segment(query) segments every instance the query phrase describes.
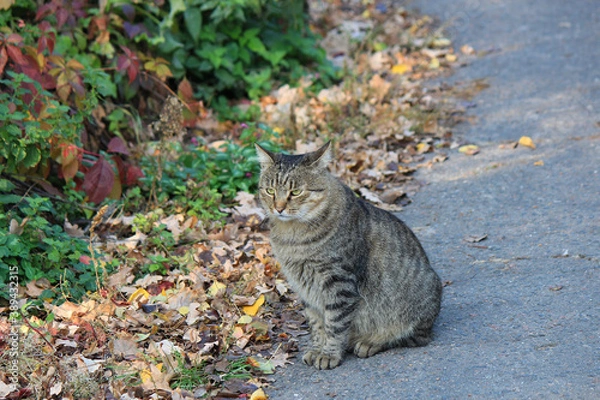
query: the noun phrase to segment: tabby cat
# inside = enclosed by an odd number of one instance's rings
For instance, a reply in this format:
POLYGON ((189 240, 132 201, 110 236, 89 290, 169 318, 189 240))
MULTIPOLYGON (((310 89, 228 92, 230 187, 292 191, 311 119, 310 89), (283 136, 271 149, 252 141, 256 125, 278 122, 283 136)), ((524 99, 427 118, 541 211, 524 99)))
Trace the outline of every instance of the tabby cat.
POLYGON ((356 196, 354 192, 330 173, 327 167, 332 158, 331 145, 327 143, 317 151, 301 155, 285 155, 268 151, 257 145, 256 149, 261 166, 259 186, 259 199, 269 218, 272 248, 292 289, 298 293, 304 304, 307 320, 311 328, 312 345, 302 358, 304 362, 319 369, 332 369, 339 365, 346 350, 364 359, 393 346, 423 346, 430 342, 432 327, 440 309, 442 287, 440 279, 432 268, 420 243, 411 230, 391 213, 375 207, 356 196))

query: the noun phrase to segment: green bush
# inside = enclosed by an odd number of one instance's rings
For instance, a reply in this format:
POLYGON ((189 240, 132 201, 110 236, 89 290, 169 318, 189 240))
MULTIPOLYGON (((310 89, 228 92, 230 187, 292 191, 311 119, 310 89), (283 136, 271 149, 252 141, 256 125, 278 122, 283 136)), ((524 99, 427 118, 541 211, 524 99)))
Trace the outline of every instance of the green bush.
POLYGON ((293 83, 308 73, 318 73, 318 83, 328 84, 335 78, 336 72, 325 53, 317 44, 317 37, 308 28, 308 16, 304 9, 305 0, 172 0, 165 6, 159 7, 149 2, 130 4, 123 2, 113 2, 113 10, 120 9, 126 21, 124 28, 130 37, 143 38, 163 57, 168 60, 174 77, 180 79, 185 77, 193 83, 196 96, 213 105, 224 109, 228 100, 247 97, 254 99, 270 90, 274 84, 285 82, 293 83))
POLYGON ((145 156, 140 161, 144 175, 140 180, 142 187, 141 197, 148 198, 155 197, 157 201, 154 207, 165 208, 168 202, 177 209, 205 221, 218 221, 226 215, 219 211, 223 199, 231 201, 238 191, 253 192, 257 187, 260 170, 253 144, 256 140, 268 149, 277 150, 272 141, 278 134, 265 125, 253 123, 249 125, 244 124, 238 143, 228 140, 219 149, 209 148, 204 145, 185 145, 177 141, 166 144, 168 148, 161 151, 176 155, 174 159, 145 156))
MULTIPOLYGON (((35 195, 26 197, 9 194, 15 187, 6 179, 0 179, 0 287, 6 287, 9 280, 9 267, 18 267, 18 277, 21 284, 44 278, 48 280, 50 287, 41 294, 40 299, 53 298, 60 302, 66 298, 80 299, 87 291, 95 291, 97 287, 97 277, 88 245, 86 241, 69 236, 60 225, 51 222, 57 213, 49 199, 35 195)), ((8 291, 0 291, 0 297, 7 299, 8 291)))
MULTIPOLYGON (((168 212, 185 213, 205 221, 221 221, 225 215, 218 208, 241 190, 254 191, 260 173, 252 142, 259 141, 268 148, 272 133, 266 126, 246 126, 239 138, 216 150, 203 142, 194 147, 178 143, 172 145, 177 157, 129 157, 129 141, 139 140, 144 122, 156 120, 167 95, 176 91, 187 106, 186 127, 203 118, 201 100, 218 108, 220 116, 255 120, 258 108, 250 106, 243 116, 229 106, 230 99, 257 98, 279 83, 294 83, 307 73, 314 73, 313 82, 322 86, 335 78, 336 72, 308 28, 307 15, 300 0, 179 0, 159 1, 111 0, 98 3, 70 0, 25 0, 6 5, 0 11, 0 286, 7 283, 9 266, 19 265, 20 284, 46 277, 51 289, 41 297, 80 297, 87 291, 96 289, 97 278, 86 241, 70 237, 63 228, 64 217, 90 219, 95 206, 109 199, 119 201, 127 213, 135 213, 157 206, 168 212)), ((170 243, 164 229, 151 233, 158 243, 170 243)), ((154 259, 153 263, 158 272, 164 260, 154 259)))

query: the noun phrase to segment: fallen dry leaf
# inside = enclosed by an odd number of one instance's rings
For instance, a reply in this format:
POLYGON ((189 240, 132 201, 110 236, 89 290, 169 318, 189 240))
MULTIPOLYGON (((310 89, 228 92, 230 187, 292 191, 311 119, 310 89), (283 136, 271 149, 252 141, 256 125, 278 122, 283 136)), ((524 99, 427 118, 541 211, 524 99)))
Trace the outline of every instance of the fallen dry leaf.
POLYGON ((9 233, 12 234, 19 236, 21 235, 27 222, 29 219, 29 217, 25 217, 20 224, 17 220, 13 219, 11 220, 9 229, 9 233))
POLYGON ((265 298, 264 294, 261 294, 255 302, 251 305, 242 307, 244 313, 250 316, 255 316, 260 308, 265 302, 265 298))
POLYGON ((360 188, 359 189, 359 193, 366 199, 374 203, 378 204, 383 203, 381 199, 374 193, 368 189, 366 188, 362 187, 360 188))
POLYGON ((12 392, 17 390, 17 385, 14 383, 9 384, 5 384, 1 379, 0 381, 0 397, 4 398, 8 398, 8 395, 12 392))
POLYGON ((461 52, 462 53, 466 55, 472 55, 476 53, 474 49, 470 45, 464 44, 466 45, 461 46, 460 50, 461 52))
MULTIPOLYGON (((377 102, 381 102, 388 93, 390 89, 392 84, 383 79, 380 75, 376 74, 371 79, 369 82, 369 87, 370 91, 374 97, 377 102)), ((363 104, 368 104, 367 102, 363 104)))
POLYGON ((265 393, 262 388, 260 388, 255 391, 252 394, 250 398, 250 400, 266 400, 268 399, 265 393))
POLYGON ((132 359, 136 358, 136 356, 139 350, 138 345, 134 340, 130 339, 120 339, 118 338, 111 341, 112 353, 115 355, 120 357, 124 359, 132 359))
POLYGON ((408 72, 412 71, 412 66, 405 63, 401 63, 403 64, 397 64, 392 67, 391 72, 393 74, 395 74, 402 75, 408 72))
POLYGON ((471 156, 479 153, 480 150, 478 146, 470 144, 471 145, 464 145, 459 147, 458 151, 463 154, 471 156))
POLYGON ((526 136, 522 136, 519 140, 518 143, 519 145, 531 148, 531 149, 535 149, 536 147, 533 141, 530 137, 526 136))
POLYGON ((71 237, 77 238, 81 238, 85 236, 85 231, 77 225, 73 225, 66 219, 65 218, 64 225, 64 229, 67 234, 71 237))
POLYGON ((483 234, 481 235, 470 235, 464 238, 465 241, 471 243, 477 243, 487 239, 488 235, 487 234, 483 234))
POLYGON ((147 301, 150 297, 150 294, 143 288, 138 288, 137 290, 130 295, 128 299, 128 303, 132 304, 141 300, 147 301))
POLYGON ((499 148, 502 149, 513 149, 517 147, 518 145, 518 141, 514 141, 516 142, 504 143, 499 145, 499 148))

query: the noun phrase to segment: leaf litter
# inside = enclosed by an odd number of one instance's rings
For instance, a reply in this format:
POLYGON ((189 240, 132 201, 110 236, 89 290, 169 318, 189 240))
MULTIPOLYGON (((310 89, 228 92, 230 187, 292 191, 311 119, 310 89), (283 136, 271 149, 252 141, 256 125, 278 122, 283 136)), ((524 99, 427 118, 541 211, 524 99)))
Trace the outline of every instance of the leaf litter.
MULTIPOLYGON (((291 292, 271 252, 267 231, 262 227, 265 216, 252 193, 239 192, 234 206, 221 209, 229 215, 224 226, 204 226, 197 218, 181 214, 163 215, 156 209, 145 215, 170 233, 177 245, 173 251, 177 263, 163 261, 166 251, 148 244, 148 235, 132 231, 133 216, 96 215, 89 244, 102 251, 104 259, 90 259, 102 275, 102 264, 113 259, 123 260, 120 270, 104 279, 104 286, 79 304, 66 301, 60 305, 44 304, 35 314, 24 317, 19 329, 19 383, 11 382, 7 368, 0 369, 0 397, 6 398, 119 399, 267 398, 270 375, 295 360, 299 338, 309 333, 296 296, 291 292), (151 260, 165 273, 150 273, 136 278, 136 271, 151 260)), ((297 87, 283 86, 259 100, 263 121, 279 133, 282 146, 296 152, 313 151, 329 137, 335 138, 336 162, 331 171, 367 200, 394 212, 402 209, 421 185, 410 176, 418 168, 429 168, 448 159, 448 150, 460 147, 452 135, 452 124, 466 120, 464 98, 485 86, 484 82, 462 91, 426 80, 446 73, 476 52, 466 45, 456 54, 450 41, 441 35, 430 17, 414 15, 385 1, 377 3, 353 1, 342 7, 337 1, 311 2, 312 29, 324 35, 323 45, 332 61, 347 71, 341 83, 315 93, 309 92, 310 77, 297 87)), ((203 135, 207 144, 217 149, 236 123, 217 121, 208 111, 191 131, 203 135)), ((38 298, 47 286, 42 278, 29 285, 21 294, 30 299, 38 298)), ((11 326, 5 316, 0 317, 0 346, 6 347, 11 326)), ((83 235, 81 228, 65 220, 65 229, 73 235, 83 235)), ((122 153, 130 150, 117 140, 111 145, 122 153)), ((170 136, 180 141, 184 134, 179 129, 170 136)), ((8 366, 6 351, 0 358, 0 365, 8 366)), ((156 124, 168 124, 168 115, 156 124)), ((482 236, 470 239, 475 243, 486 238, 482 236)), ((466 154, 476 154, 473 147, 466 154)))

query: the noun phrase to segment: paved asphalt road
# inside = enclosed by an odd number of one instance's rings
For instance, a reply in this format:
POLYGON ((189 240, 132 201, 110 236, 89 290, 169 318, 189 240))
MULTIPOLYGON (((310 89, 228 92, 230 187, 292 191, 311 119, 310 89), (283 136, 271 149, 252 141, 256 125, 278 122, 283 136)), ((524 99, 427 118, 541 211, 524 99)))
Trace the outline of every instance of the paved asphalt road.
POLYGON ((491 85, 473 100, 476 107, 470 110, 477 122, 456 127, 455 135, 481 147, 481 153, 471 158, 452 150, 448 161, 429 170, 420 170, 415 177, 427 183, 400 216, 415 230, 447 286, 434 342, 425 348, 392 350, 363 361, 349 355, 340 367, 331 371, 317 371, 298 362, 276 375, 276 382, 267 391, 271 399, 600 399, 600 0, 413 0, 409 6, 451 22, 449 33, 458 46, 468 44, 477 50, 497 50, 459 70, 448 81, 465 82, 486 77, 491 85), (498 149, 501 143, 518 140, 523 134, 532 137, 538 148, 498 149), (465 236, 487 234, 487 239, 474 245, 464 241, 465 236), (541 159, 543 166, 533 165, 541 159))

